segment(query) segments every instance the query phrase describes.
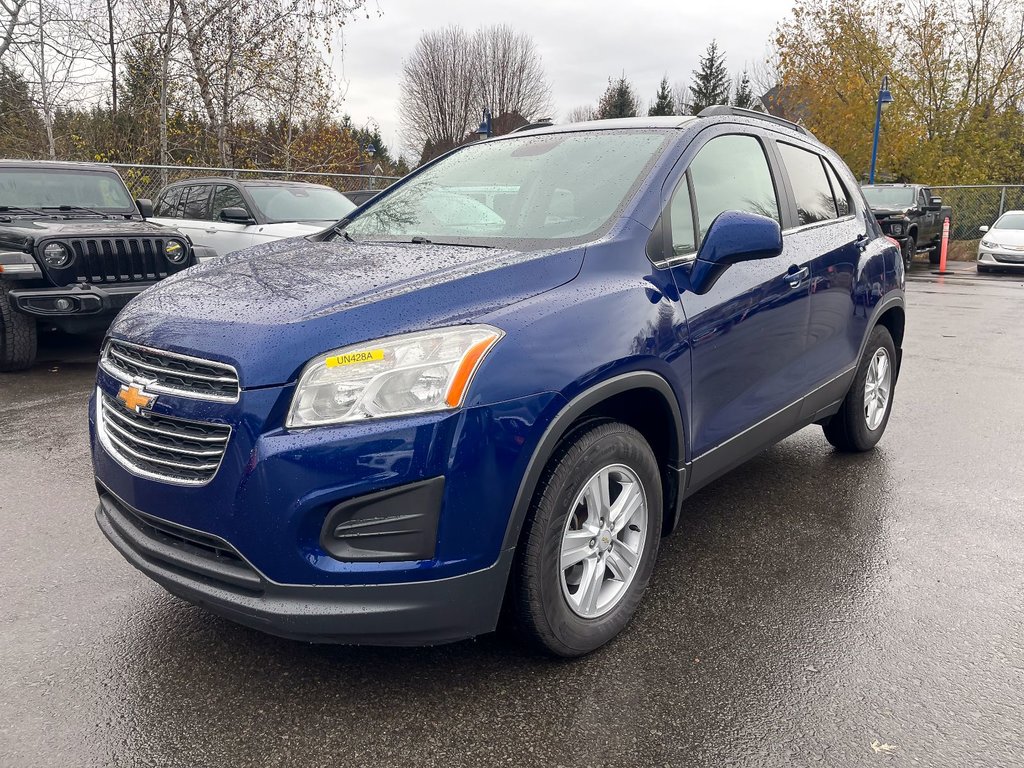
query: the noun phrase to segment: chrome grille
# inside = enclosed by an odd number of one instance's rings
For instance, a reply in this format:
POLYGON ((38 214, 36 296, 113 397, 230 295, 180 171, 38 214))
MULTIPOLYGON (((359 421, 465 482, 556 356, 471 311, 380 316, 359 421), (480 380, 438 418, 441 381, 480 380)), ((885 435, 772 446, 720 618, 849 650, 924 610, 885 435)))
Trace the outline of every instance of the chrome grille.
POLYGON ((135 474, 179 484, 200 485, 207 483, 216 473, 224 454, 231 430, 227 425, 193 421, 149 413, 139 414, 122 406, 117 400, 100 391, 97 395, 97 431, 104 448, 113 458, 135 474))
POLYGON ((240 391, 238 377, 234 368, 228 365, 149 348, 117 340, 111 339, 104 346, 99 365, 114 377, 125 383, 135 380, 145 381, 147 390, 156 393, 179 395, 197 399, 236 402, 240 391))

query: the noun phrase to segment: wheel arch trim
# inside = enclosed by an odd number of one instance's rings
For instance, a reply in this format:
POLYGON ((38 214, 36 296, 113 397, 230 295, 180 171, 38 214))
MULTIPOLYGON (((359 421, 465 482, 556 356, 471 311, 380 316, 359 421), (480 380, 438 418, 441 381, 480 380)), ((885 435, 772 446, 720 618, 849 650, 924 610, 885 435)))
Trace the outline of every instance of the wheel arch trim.
MULTIPOLYGON (((678 398, 668 381, 658 374, 648 371, 636 371, 619 375, 595 384, 572 399, 558 412, 548 425, 534 450, 522 479, 509 517, 502 545, 503 550, 516 547, 532 500, 544 469, 561 441, 578 418, 599 404, 617 395, 634 390, 653 389, 664 399, 673 415, 675 444, 670 446, 670 469, 683 473, 682 465, 686 455, 685 428, 678 398)), ((675 503, 677 515, 684 484, 680 481, 675 503)))

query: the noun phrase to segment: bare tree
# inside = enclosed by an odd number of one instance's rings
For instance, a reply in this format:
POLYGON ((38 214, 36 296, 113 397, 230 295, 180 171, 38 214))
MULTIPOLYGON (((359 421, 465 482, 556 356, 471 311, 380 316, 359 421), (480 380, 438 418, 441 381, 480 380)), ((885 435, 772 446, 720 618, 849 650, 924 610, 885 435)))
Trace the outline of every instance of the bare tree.
POLYGON ((496 134, 498 125, 514 127, 510 118, 517 117, 524 123, 550 109, 550 90, 539 54, 531 37, 506 25, 495 25, 478 29, 473 38, 474 55, 478 65, 476 72, 478 86, 478 97, 495 118, 496 134))
POLYGON ((451 26, 441 29, 425 32, 418 41, 412 53, 403 63, 400 110, 409 148, 418 153, 424 148, 430 148, 428 154, 436 155, 459 144, 469 129, 472 117, 480 104, 479 79, 476 75, 472 39, 460 26, 451 26))
POLYGON ((593 105, 587 104, 577 106, 571 109, 566 116, 567 122, 583 122, 597 120, 597 114, 596 109, 593 105))
POLYGON ((28 0, 0 0, 0 60, 7 52, 19 31, 28 25, 27 14, 28 0))

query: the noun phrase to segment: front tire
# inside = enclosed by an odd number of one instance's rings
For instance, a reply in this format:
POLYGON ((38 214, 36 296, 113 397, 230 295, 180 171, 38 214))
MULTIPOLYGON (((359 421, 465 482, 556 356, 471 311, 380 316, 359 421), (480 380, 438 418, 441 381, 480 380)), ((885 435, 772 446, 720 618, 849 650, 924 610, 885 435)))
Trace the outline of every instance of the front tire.
POLYGON ((878 324, 872 331, 851 387, 839 410, 823 427, 826 439, 839 450, 845 452, 863 452, 872 449, 880 439, 885 430, 891 412, 896 376, 896 351, 891 335, 886 327, 878 324))
POLYGON ((651 448, 638 431, 620 422, 606 422, 582 427, 565 440, 548 465, 538 487, 516 558, 513 576, 514 605, 520 627, 532 642, 553 655, 572 657, 587 654, 613 639, 629 622, 647 586, 654 567, 662 528, 663 494, 658 463, 651 448))
POLYGON ((0 279, 0 372, 17 371, 31 367, 35 360, 37 348, 37 332, 36 323, 32 318, 13 310, 8 292, 10 287, 6 281, 0 279))
POLYGON ((928 254, 929 262, 932 265, 937 265, 940 263, 941 251, 941 245, 937 245, 931 249, 928 254))
POLYGON ((913 259, 916 252, 916 241, 914 237, 909 237, 901 243, 901 248, 904 264, 906 269, 910 268, 913 259))

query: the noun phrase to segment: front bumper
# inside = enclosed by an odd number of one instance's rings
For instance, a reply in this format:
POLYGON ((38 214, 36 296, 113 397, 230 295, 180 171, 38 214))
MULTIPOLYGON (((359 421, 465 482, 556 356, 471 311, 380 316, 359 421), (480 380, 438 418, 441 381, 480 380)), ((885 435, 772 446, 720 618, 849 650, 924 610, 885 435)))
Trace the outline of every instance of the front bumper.
POLYGON ((978 265, 983 267, 1003 269, 1017 269, 1024 270, 1024 251, 1008 251, 1000 249, 994 249, 987 248, 983 249, 979 249, 977 260, 978 265))
POLYGON ((132 299, 154 283, 147 282, 104 286, 80 284, 57 288, 22 288, 11 290, 10 295, 14 309, 22 313, 42 319, 114 316, 132 299))
POLYGON ((175 595, 240 624, 281 637, 314 642, 384 645, 429 645, 451 642, 487 633, 496 627, 514 550, 504 550, 493 566, 459 576, 423 582, 333 586, 284 585, 271 581, 240 556, 229 543, 221 539, 149 516, 131 508, 102 488, 95 518, 104 534, 127 561, 175 595))

